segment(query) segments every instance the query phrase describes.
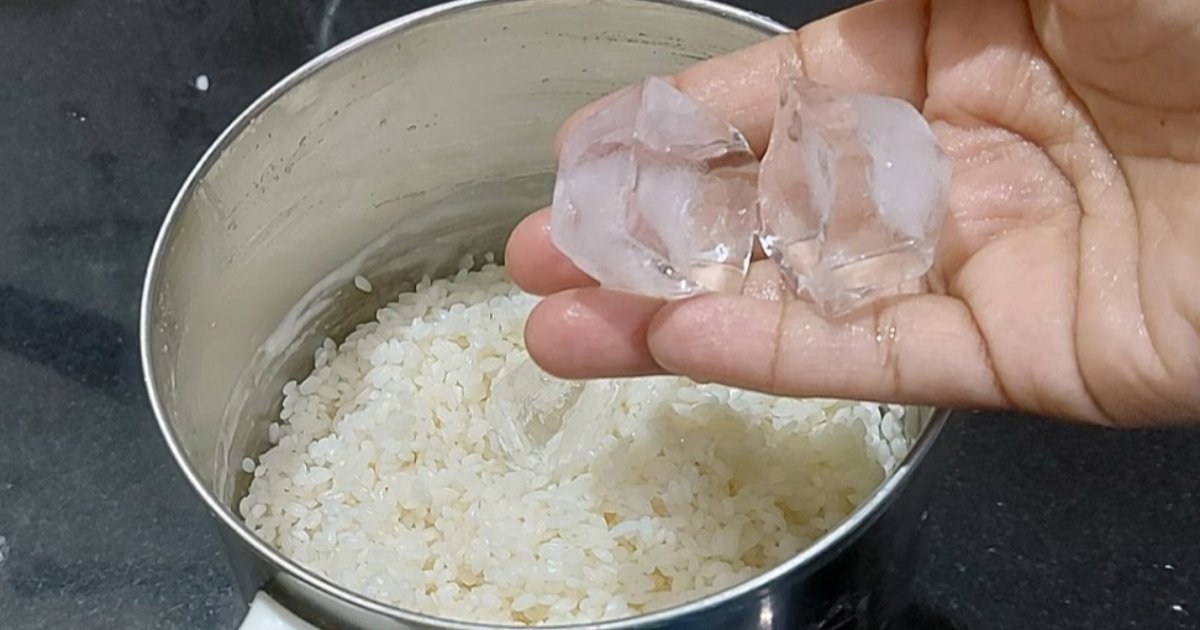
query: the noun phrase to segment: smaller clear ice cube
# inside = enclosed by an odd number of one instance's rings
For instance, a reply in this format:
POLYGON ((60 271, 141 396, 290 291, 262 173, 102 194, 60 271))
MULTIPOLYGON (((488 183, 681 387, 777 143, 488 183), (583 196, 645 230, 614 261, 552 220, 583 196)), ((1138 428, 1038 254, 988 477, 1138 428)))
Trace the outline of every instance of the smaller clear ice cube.
POLYGON ((619 382, 604 379, 577 381, 560 379, 547 374, 529 358, 494 380, 484 411, 493 445, 511 466, 532 470, 553 476, 575 474, 586 469, 595 455, 595 449, 603 445, 605 436, 613 432, 619 382))

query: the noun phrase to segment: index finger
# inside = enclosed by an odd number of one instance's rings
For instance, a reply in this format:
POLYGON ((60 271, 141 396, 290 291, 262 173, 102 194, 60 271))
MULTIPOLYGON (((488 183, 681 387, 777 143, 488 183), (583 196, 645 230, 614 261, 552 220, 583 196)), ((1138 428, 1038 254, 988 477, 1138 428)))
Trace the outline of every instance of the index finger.
MULTIPOLYGON (((759 156, 765 151, 778 99, 778 75, 781 61, 796 61, 807 78, 827 85, 905 99, 921 110, 925 96, 925 45, 929 16, 928 0, 877 0, 814 22, 797 31, 777 36, 753 46, 693 65, 663 79, 740 130, 759 156)), ((611 94, 586 106, 569 117, 557 134, 556 147, 560 149, 565 135, 578 121, 610 102, 611 94)))

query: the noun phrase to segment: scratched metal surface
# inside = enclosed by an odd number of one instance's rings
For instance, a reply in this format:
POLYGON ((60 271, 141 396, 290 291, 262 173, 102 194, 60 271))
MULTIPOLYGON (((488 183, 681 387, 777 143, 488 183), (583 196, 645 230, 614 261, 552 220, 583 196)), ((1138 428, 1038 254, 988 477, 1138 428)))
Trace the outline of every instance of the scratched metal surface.
MULTIPOLYGON (((245 608, 230 587, 212 525, 169 461, 144 398, 136 361, 136 307, 140 280, 153 236, 176 187, 217 132, 262 90, 330 42, 425 2, 341 0, 331 20, 322 23, 323 0, 0 0, 0 538, 0 628, 224 628, 234 626, 245 608), (191 84, 202 73, 211 85, 202 93, 191 84)), ((1093 431, 1010 416, 962 416, 952 425, 945 452, 951 465, 930 512, 927 563, 918 577, 919 597, 905 628, 1193 628, 1200 624, 1200 501, 1200 437, 1194 432, 1120 433, 1093 431)), ((838 3, 750 0, 739 3, 795 25, 829 11, 838 3)))

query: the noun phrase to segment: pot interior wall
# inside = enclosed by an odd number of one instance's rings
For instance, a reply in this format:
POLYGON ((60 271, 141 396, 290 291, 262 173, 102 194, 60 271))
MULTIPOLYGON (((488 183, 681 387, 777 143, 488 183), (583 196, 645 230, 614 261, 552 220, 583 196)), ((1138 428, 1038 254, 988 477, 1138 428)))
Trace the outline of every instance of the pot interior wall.
POLYGON ((666 74, 697 61, 744 47, 770 36, 773 26, 732 20, 708 9, 632 0, 514 0, 446 11, 338 55, 291 86, 269 94, 250 119, 235 123, 180 196, 179 206, 165 231, 149 291, 147 344, 151 377, 165 419, 194 472, 223 505, 232 509, 250 479, 239 467, 243 457, 266 449, 266 426, 276 417, 282 384, 311 368, 312 352, 326 335, 338 339, 422 275, 450 272, 463 253, 501 252, 507 232, 522 216, 546 203, 552 187, 552 140, 560 122, 581 105, 647 74, 666 74), (352 280, 360 272, 376 287, 370 295, 354 289, 352 280))

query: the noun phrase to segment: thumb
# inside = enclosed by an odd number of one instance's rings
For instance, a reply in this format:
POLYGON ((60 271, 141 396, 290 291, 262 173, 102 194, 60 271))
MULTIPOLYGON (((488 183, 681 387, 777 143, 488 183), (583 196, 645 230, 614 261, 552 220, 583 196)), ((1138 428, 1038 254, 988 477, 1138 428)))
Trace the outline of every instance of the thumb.
POLYGON ((657 311, 647 330, 646 344, 655 362, 667 371, 705 382, 714 382, 786 396, 825 397, 977 408, 1009 406, 987 359, 986 346, 965 304, 955 299, 936 295, 910 296, 884 302, 839 321, 827 321, 803 301, 770 302, 744 296, 708 295, 666 305, 657 311))

